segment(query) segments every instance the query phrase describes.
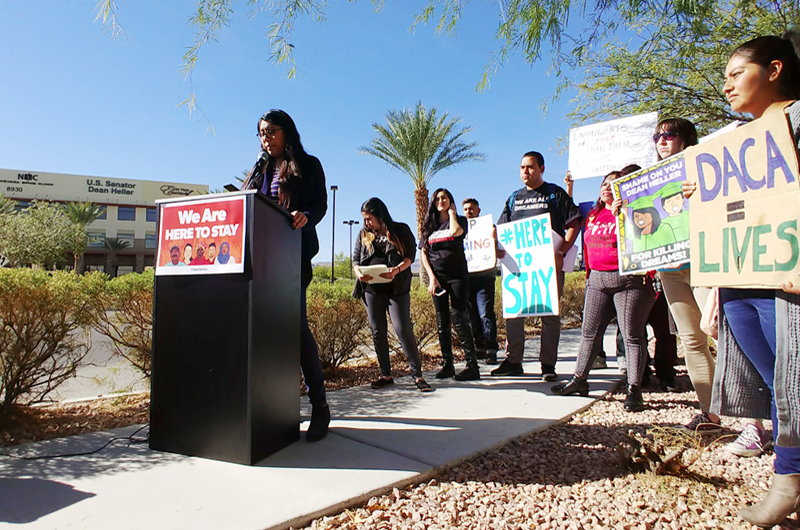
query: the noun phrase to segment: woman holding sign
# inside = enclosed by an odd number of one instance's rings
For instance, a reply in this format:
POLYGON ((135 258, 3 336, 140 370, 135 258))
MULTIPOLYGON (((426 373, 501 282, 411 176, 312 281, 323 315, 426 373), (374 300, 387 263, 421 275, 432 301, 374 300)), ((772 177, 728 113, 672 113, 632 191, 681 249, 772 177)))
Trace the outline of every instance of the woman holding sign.
POLYGON ((324 171, 318 159, 306 153, 300 140, 300 136, 292 119, 285 111, 274 109, 261 116, 257 124, 257 135, 260 139, 263 152, 244 185, 244 189, 257 189, 280 204, 289 211, 292 217, 292 228, 302 231, 301 260, 300 266, 302 287, 301 308, 301 366, 312 408, 311 421, 306 433, 307 440, 313 442, 322 439, 327 433, 330 417, 317 345, 308 325, 306 309, 306 290, 312 279, 311 259, 320 249, 315 227, 327 212, 327 195, 324 171))
MULTIPOLYGON (((772 417, 775 459, 773 480, 769 492, 761 503, 741 509, 738 515, 761 528, 777 525, 793 512, 800 512, 800 374, 800 365, 798 361, 800 318, 800 296, 791 292, 793 286, 786 284, 786 292, 770 289, 720 288, 719 350, 712 397, 712 408, 722 414, 741 417, 772 417)), ((800 96, 800 36, 791 31, 782 37, 771 36, 759 37, 740 46, 733 52, 727 64, 723 91, 733 111, 752 114, 756 121, 770 114, 787 112, 796 147, 800 147, 800 104, 796 103, 800 96)), ((685 190, 690 195, 696 188, 696 183, 688 183, 685 190)))
POLYGON ((421 260, 429 278, 428 290, 432 295, 436 313, 438 336, 443 358, 443 368, 436 374, 436 378, 446 378, 455 376, 456 380, 476 380, 481 378, 467 311, 468 289, 468 268, 463 243, 468 227, 467 218, 457 215, 452 195, 447 189, 439 188, 433 194, 432 199, 424 220, 420 238, 421 260), (455 375, 450 330, 451 320, 464 350, 467 363, 466 369, 455 375))
POLYGON ((357 280, 352 296, 363 300, 369 318, 373 341, 381 372, 381 377, 370 385, 376 390, 394 384, 391 371, 386 314, 388 309, 396 335, 399 339, 407 359, 410 372, 414 376, 416 387, 424 393, 433 390, 424 379, 410 315, 410 289, 412 277, 410 268, 416 253, 416 240, 407 224, 394 222, 385 204, 378 198, 371 198, 362 205, 361 210, 365 225, 358 234, 353 253, 356 261, 353 267, 357 280), (360 267, 383 265, 387 271, 380 274, 381 280, 363 272, 360 267))
POLYGON ((553 386, 552 393, 559 395, 579 394, 587 397, 589 390, 587 378, 595 358, 601 350, 604 331, 616 313, 625 344, 628 380, 627 396, 624 406, 627 411, 638 411, 644 408, 640 385, 648 355, 647 347, 646 324, 649 312, 655 300, 651 276, 619 275, 617 244, 617 222, 613 211, 615 206, 610 183, 622 175, 616 171, 607 174, 601 185, 599 198, 588 214, 584 237, 587 278, 581 341, 575 372, 571 381, 553 386))

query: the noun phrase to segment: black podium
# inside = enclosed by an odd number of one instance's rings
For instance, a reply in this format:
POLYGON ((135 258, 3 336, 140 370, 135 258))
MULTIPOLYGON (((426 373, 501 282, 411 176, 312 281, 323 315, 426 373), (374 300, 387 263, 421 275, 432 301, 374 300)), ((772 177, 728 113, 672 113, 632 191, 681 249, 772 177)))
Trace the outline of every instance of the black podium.
MULTIPOLYGON (((245 214, 244 273, 155 276, 154 317, 151 393, 150 449, 237 463, 252 465, 299 439, 300 409, 300 371, 301 233, 292 229, 290 214, 273 202, 253 192, 234 192, 224 196, 245 196, 245 214)), ((209 197, 176 199, 189 206, 209 197)), ((166 203, 174 201, 159 201, 159 214, 166 203)))

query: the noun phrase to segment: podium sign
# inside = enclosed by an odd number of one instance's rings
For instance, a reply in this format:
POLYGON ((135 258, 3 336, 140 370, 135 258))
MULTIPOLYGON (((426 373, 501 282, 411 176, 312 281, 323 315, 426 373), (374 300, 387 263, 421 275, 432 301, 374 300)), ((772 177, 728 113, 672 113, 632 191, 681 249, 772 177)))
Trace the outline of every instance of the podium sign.
POLYGON ((246 196, 185 200, 174 202, 164 201, 159 210, 159 235, 155 275, 181 275, 242 273, 244 269, 244 237, 246 230, 245 206, 246 196))

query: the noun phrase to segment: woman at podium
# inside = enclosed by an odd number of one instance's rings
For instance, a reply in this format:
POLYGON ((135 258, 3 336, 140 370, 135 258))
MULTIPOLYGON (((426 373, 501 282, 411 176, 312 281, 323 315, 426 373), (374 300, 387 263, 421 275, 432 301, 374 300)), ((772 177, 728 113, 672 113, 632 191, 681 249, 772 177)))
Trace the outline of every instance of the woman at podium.
POLYGON ((301 271, 302 290, 301 309, 301 366, 312 408, 311 420, 305 438, 310 442, 318 441, 326 436, 330 419, 330 411, 327 403, 322 372, 317 345, 308 325, 306 309, 306 290, 312 279, 312 258, 319 252, 319 243, 315 227, 327 212, 327 195, 324 171, 319 160, 304 151, 294 120, 283 110, 272 109, 258 120, 258 135, 263 149, 263 153, 244 185, 244 189, 257 189, 277 202, 291 213, 293 229, 302 230, 301 271))

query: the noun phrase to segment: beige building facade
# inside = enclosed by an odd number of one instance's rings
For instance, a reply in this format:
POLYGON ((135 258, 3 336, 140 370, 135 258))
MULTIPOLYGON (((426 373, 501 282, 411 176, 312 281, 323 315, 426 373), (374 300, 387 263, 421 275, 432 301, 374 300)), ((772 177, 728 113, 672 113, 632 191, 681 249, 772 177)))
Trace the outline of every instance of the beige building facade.
POLYGON ((23 209, 35 200, 58 202, 91 202, 102 207, 105 211, 101 218, 89 225, 87 231, 92 239, 86 251, 84 261, 86 270, 99 270, 113 275, 143 271, 145 267, 154 265, 157 242, 156 228, 157 212, 155 201, 159 199, 208 194, 208 185, 63 174, 10 169, 0 169, 0 195, 15 201, 17 209, 23 209), (107 239, 115 239, 127 242, 129 246, 112 257, 106 247, 107 239))

